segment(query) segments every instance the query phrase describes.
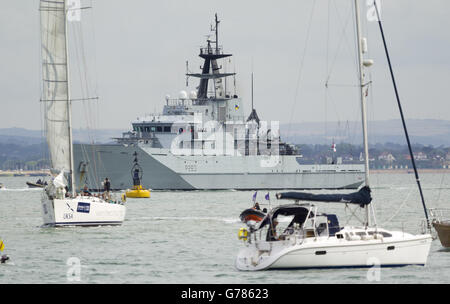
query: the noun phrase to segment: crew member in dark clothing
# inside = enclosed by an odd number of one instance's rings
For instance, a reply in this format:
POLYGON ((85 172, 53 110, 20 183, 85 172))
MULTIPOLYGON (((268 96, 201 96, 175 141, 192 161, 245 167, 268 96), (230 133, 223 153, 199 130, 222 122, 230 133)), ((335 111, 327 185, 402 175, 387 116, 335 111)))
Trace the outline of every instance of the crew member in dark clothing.
POLYGON ((133 184, 134 186, 138 186, 140 185, 139 170, 137 167, 134 171, 133 176, 133 184))
POLYGON ((104 191, 109 192, 111 189, 110 182, 108 178, 105 178, 104 185, 104 191))
POLYGON ((111 187, 110 182, 108 178, 105 178, 103 185, 104 185, 104 191, 103 195, 105 199, 110 199, 110 193, 111 187))

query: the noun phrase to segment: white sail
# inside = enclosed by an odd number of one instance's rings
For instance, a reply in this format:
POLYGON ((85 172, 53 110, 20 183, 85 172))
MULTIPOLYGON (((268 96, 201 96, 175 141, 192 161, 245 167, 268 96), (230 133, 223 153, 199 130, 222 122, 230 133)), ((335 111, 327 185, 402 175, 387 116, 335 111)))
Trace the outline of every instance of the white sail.
POLYGON ((70 153, 71 148, 69 122, 69 92, 66 41, 66 24, 65 1, 52 1, 40 0, 42 59, 42 78, 43 82, 42 93, 42 101, 44 104, 46 134, 51 158, 52 168, 57 171, 61 171, 70 172, 71 168, 70 153))

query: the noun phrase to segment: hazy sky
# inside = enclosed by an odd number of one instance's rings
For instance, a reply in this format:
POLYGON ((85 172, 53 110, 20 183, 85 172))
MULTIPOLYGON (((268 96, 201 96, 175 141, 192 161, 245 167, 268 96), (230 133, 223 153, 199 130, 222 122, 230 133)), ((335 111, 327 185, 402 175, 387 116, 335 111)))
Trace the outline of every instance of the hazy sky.
MULTIPOLYGON (((247 115, 250 110, 250 78, 253 70, 255 82, 255 104, 260 117, 265 120, 277 120, 283 123, 313 121, 337 121, 356 120, 360 118, 356 80, 354 21, 350 0, 313 0, 271 1, 213 0, 185 1, 163 0, 159 1, 137 0, 91 0, 81 2, 94 8, 82 12, 83 35, 75 31, 69 42, 73 47, 82 40, 86 51, 87 72, 90 87, 89 96, 100 96, 97 106, 90 109, 96 127, 128 129, 131 121, 146 113, 161 111, 165 95, 177 96, 180 90, 193 90, 197 84, 195 79, 189 79, 189 88, 185 87, 185 60, 189 61, 190 70, 197 72, 201 62, 197 55, 217 11, 221 21, 219 39, 225 51, 233 54, 233 61, 226 64, 228 72, 236 71, 237 93, 243 98, 247 115), (325 82, 328 77, 330 86, 326 91, 325 82)), ((449 86, 450 82, 450 0, 383 0, 382 5, 382 18, 397 79, 407 118, 425 118, 448 119, 450 112, 449 86)), ((0 13, 0 57, 2 61, 0 72, 1 128, 16 127, 39 129, 42 124, 40 103, 40 49, 38 0, 33 0, 2 1, 0 13)), ((369 42, 369 57, 375 61, 370 73, 373 85, 369 100, 369 118, 376 120, 398 118, 398 114, 377 23, 367 22, 363 11, 364 30, 369 42)), ((80 79, 79 71, 83 56, 72 49, 71 68, 74 81, 80 79)), ((84 127, 86 111, 77 104, 73 118, 75 127, 84 127)), ((73 99, 81 90, 74 88, 73 99)), ((367 1, 360 0, 363 10, 367 1)))

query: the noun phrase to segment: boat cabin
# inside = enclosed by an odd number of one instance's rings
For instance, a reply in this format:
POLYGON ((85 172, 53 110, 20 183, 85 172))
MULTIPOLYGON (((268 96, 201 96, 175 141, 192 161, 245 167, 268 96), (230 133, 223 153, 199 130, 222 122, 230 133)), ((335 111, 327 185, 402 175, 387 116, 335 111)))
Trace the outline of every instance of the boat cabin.
POLYGON ((266 235, 266 241, 273 241, 282 240, 294 234, 300 234, 300 236, 305 238, 312 237, 325 236, 327 237, 334 236, 341 230, 337 216, 333 214, 317 213, 315 205, 310 204, 292 204, 288 205, 284 205, 274 208, 261 222, 256 230, 267 230, 266 235))

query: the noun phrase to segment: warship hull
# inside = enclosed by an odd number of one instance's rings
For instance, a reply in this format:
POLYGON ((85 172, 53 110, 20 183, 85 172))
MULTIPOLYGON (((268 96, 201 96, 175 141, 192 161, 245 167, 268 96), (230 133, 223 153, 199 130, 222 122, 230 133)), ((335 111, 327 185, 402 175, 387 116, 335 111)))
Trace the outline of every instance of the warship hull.
POLYGON ((102 189, 101 181, 108 176, 110 180, 112 189, 119 190, 130 188, 132 184, 131 170, 134 152, 139 153, 139 162, 145 172, 141 181, 142 185, 152 190, 224 190, 233 189, 237 190, 278 189, 356 189, 364 182, 364 166, 359 164, 346 164, 314 165, 302 164, 302 159, 297 155, 279 155, 268 166, 266 157, 258 155, 253 156, 197 155, 173 155, 169 149, 154 148, 134 145, 126 146, 118 144, 109 144, 94 145, 74 144, 74 150, 75 178, 78 189, 87 183, 91 189, 102 189))

